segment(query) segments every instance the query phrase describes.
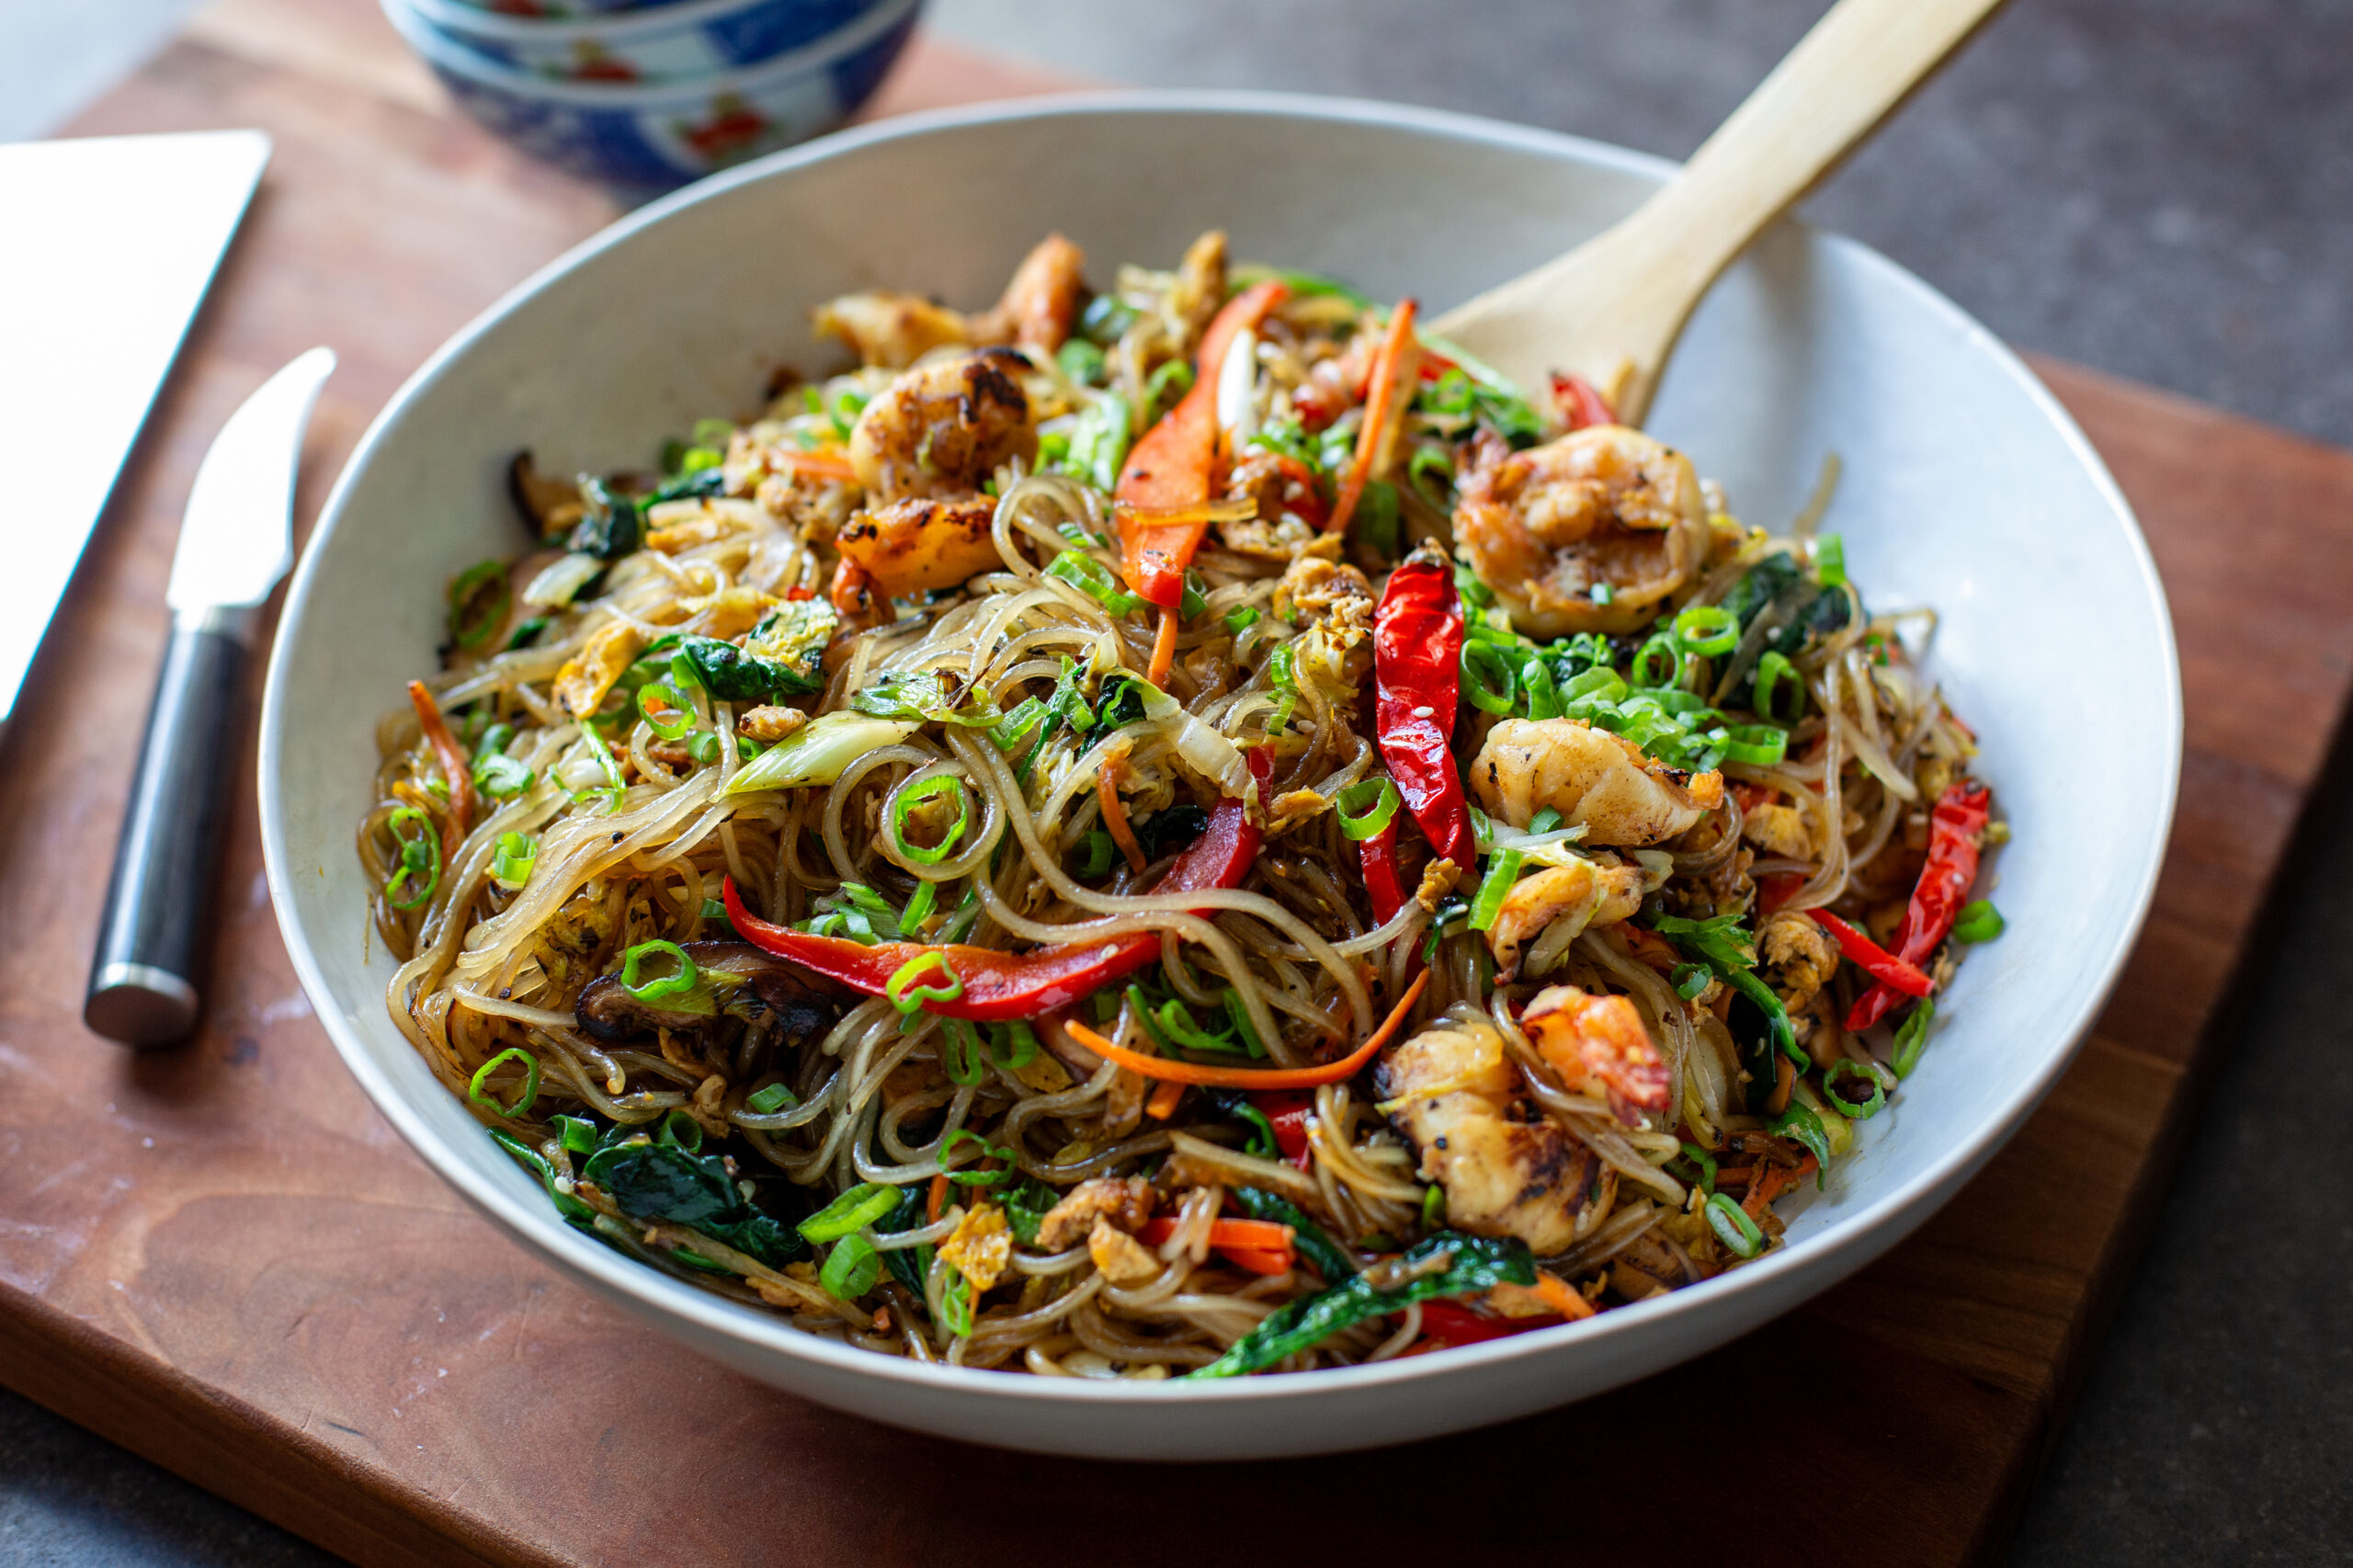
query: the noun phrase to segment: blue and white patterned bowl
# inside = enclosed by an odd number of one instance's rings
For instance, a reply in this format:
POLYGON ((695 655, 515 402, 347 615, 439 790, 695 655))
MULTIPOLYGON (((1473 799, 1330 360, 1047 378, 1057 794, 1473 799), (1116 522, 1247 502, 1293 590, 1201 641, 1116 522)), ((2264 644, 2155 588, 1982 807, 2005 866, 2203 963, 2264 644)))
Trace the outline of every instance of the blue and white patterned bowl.
POLYGON ((390 19, 472 118, 517 146, 574 174, 635 196, 667 189, 837 127, 872 94, 912 31, 923 0, 881 0, 823 39, 755 66, 675 83, 637 85, 556 81, 486 61, 434 32, 404 0, 380 0, 390 19))
POLYGON ((521 15, 527 18, 559 19, 609 13, 642 11, 679 4, 682 0, 526 0, 534 8, 521 13, 494 0, 463 0, 470 9, 509 16, 521 15))
POLYGON ((618 85, 671 83, 761 65, 788 52, 816 45, 888 0, 695 0, 652 9, 574 18, 528 17, 490 12, 458 0, 400 0, 408 13, 442 40, 490 64, 561 81, 618 85))

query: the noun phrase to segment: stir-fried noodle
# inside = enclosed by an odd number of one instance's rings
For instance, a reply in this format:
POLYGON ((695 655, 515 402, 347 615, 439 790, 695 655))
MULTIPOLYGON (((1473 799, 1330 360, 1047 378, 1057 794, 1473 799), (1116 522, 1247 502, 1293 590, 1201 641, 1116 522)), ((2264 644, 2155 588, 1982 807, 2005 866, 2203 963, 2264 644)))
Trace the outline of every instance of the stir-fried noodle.
POLYGON ((858 368, 788 385, 748 424, 705 420, 649 474, 551 476, 519 456, 512 485, 537 547, 453 580, 444 663, 382 726, 377 804, 358 827, 399 1026, 574 1224, 635 1257, 825 1335, 892 1355, 1062 1376, 1220 1375, 1376 1360, 1575 1319, 1709 1278, 1780 1244, 1779 1200, 1808 1191, 1910 1071, 1959 947, 1999 930, 1989 904, 1964 904, 1991 824, 1970 736, 1915 664, 1928 617, 1872 614, 1814 506, 1785 538, 1741 526, 1684 457, 1613 421, 1602 391, 1566 377, 1532 402, 1413 322, 1323 278, 1234 267, 1212 233, 1167 273, 1128 267, 1096 293, 1058 236, 1037 248, 996 307, 966 315, 909 295, 853 295, 818 312, 858 368))

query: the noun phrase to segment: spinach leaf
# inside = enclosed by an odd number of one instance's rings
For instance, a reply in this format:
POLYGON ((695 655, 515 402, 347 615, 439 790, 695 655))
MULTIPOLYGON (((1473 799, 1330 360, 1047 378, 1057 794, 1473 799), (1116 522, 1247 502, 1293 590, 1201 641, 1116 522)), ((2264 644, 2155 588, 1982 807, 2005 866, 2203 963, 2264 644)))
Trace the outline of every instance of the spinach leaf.
POLYGON ((604 1147, 588 1159, 584 1172, 623 1212, 642 1221, 676 1224, 702 1232, 773 1267, 809 1254, 808 1245, 797 1233, 747 1202, 728 1174, 719 1154, 698 1155, 674 1144, 632 1142, 604 1147))
POLYGON ((1163 809, 1133 824, 1133 830, 1147 859, 1154 858, 1170 850, 1186 846, 1197 840, 1207 828, 1208 813, 1194 803, 1179 803, 1163 809))
POLYGON ((1396 1262, 1405 1269, 1444 1255, 1446 1265, 1431 1273, 1416 1276, 1390 1290, 1379 1288, 1367 1274, 1356 1274, 1314 1296, 1290 1302, 1266 1317, 1215 1361, 1187 1375, 1195 1378, 1232 1377, 1262 1369, 1359 1323, 1428 1299, 1481 1292, 1499 1283, 1534 1284, 1534 1263, 1526 1244, 1516 1238, 1495 1239, 1471 1236, 1449 1231, 1438 1233, 1408 1248, 1396 1262))
POLYGON ((1291 1202, 1258 1187, 1229 1188, 1229 1197, 1253 1218, 1293 1226, 1295 1249, 1327 1282, 1346 1281, 1358 1271, 1351 1256, 1291 1202))
POLYGON ((769 702, 784 697, 812 695, 824 690, 823 653, 839 619, 830 605, 810 599, 779 606, 758 624, 741 645, 710 637, 675 633, 655 640, 641 656, 641 664, 666 653, 685 657, 695 670, 697 678, 714 698, 733 702, 769 702))
POLYGON ((1062 1195, 1043 1183, 1031 1178, 998 1199, 1016 1239, 1025 1245, 1034 1244, 1045 1215, 1057 1204, 1062 1195))
POLYGON ((614 492, 603 480, 583 475, 578 487, 586 511, 567 540, 566 548, 571 551, 589 554, 607 562, 634 553, 642 545, 639 510, 630 499, 614 492))
POLYGON ((512 1134, 498 1129, 490 1129, 490 1135, 506 1153, 540 1178, 552 1203, 562 1216, 575 1222, 593 1219, 595 1210, 583 1200, 557 1188, 555 1185, 556 1172, 552 1165, 536 1150, 512 1134))
POLYGON ((706 467, 693 472, 677 473, 665 480, 642 498, 641 505, 647 507, 677 499, 696 499, 714 497, 724 493, 724 471, 718 467, 706 467))

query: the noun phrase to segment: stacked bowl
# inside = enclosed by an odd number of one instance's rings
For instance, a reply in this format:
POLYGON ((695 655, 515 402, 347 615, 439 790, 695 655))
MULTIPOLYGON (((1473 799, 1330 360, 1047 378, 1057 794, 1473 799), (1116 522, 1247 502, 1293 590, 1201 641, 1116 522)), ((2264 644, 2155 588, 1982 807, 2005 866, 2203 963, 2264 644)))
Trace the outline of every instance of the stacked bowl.
POLYGON ((394 27, 476 120, 532 153, 630 196, 656 193, 838 126, 870 95, 906 40, 923 0, 380 0, 394 27))

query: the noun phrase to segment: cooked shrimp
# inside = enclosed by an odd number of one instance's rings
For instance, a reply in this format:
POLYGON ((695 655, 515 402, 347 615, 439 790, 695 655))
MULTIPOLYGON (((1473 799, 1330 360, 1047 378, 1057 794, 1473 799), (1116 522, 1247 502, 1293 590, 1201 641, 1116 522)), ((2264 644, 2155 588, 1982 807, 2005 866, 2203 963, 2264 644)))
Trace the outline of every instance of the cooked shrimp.
POLYGON ((1017 269, 998 304, 969 321, 970 341, 977 343, 1015 343, 1051 357, 1068 338, 1083 290, 1084 251, 1059 233, 1052 233, 1030 251, 1017 269))
POLYGON ((1561 1252, 1579 1237, 1580 1221, 1608 1210, 1615 1196, 1616 1175, 1523 1097, 1518 1069, 1506 1059, 1501 1036, 1490 1022, 1449 1019, 1397 1046, 1381 1066, 1380 1082, 1395 1122, 1420 1153, 1420 1176, 1444 1187, 1449 1224, 1468 1233, 1518 1236, 1540 1256, 1561 1252))
POLYGON ((999 466, 1016 458, 1033 458, 1038 445, 1028 398, 1017 377, 1026 362, 1017 351, 990 347, 961 358, 935 360, 904 373, 864 406, 848 442, 850 461, 871 503, 885 504, 909 496, 947 497, 973 495, 999 466))
POLYGON ((815 331, 844 341, 867 366, 904 369, 936 348, 972 342, 966 320, 957 312, 912 293, 876 290, 845 295, 817 308, 812 314, 815 331))
POLYGON ((1507 720, 1495 725, 1472 765, 1469 779, 1484 810, 1518 827, 1526 827, 1537 811, 1549 807, 1560 812, 1564 824, 1586 827, 1586 843, 1617 846, 1652 846, 1680 835, 1723 801, 1722 772, 1693 773, 1666 767, 1623 739, 1574 719, 1507 720))
POLYGON ((1496 437, 1483 432, 1461 484, 1453 522, 1457 546, 1482 580, 1494 589, 1519 629, 1540 638, 1582 631, 1629 632, 1651 621, 1660 602, 1685 584, 1706 556, 1710 534, 1700 484, 1688 458, 1631 428, 1606 425, 1581 429, 1528 451, 1513 452, 1496 437), (1606 602, 1596 603, 1595 589, 1607 586, 1606 602))
POLYGON ((1758 934, 1758 955, 1768 981, 1793 1013, 1802 1009, 1824 987, 1836 970, 1840 951, 1827 932, 1814 921, 1800 912, 1781 911, 1765 918, 1758 934))
POLYGON ((911 497, 856 515, 840 528, 834 542, 843 557, 864 570, 869 583, 886 597, 898 597, 933 588, 952 586, 1002 564, 991 530, 995 502, 984 495, 955 500, 937 500, 911 497))
POLYGON ((1639 909, 1643 894, 1643 873, 1638 865, 1608 865, 1580 859, 1564 866, 1550 868, 1518 881, 1506 893, 1486 938, 1498 966, 1499 982, 1516 977, 1526 947, 1556 920, 1588 911, 1583 926, 1594 928, 1624 921, 1639 909))
POLYGON ((1540 1053, 1568 1088, 1606 1099, 1618 1119, 1631 1126, 1638 1123, 1642 1112, 1661 1113, 1670 1107, 1669 1074, 1632 1000, 1621 995, 1596 995, 1566 984, 1548 987, 1530 1000, 1520 1023, 1540 1053))

